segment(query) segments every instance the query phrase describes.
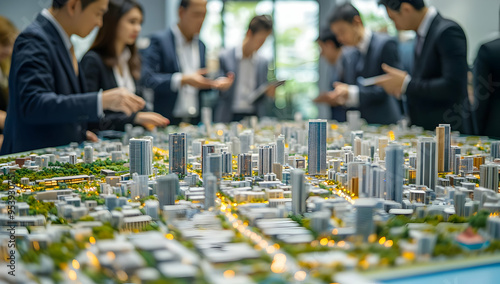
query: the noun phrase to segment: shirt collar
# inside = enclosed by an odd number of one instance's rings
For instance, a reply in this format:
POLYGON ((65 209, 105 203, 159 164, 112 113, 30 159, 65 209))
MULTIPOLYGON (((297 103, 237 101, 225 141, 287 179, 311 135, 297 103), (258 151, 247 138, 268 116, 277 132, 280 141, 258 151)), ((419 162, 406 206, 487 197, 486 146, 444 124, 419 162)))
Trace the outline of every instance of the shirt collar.
POLYGON ((420 36, 425 38, 427 35, 430 28, 430 26, 432 22, 437 15, 437 11, 435 7, 431 6, 432 7, 429 7, 417 31, 417 34, 420 36))
POLYGON ((43 9, 41 13, 41 15, 47 19, 56 29, 65 46, 67 50, 71 50, 72 45, 71 41, 67 34, 60 24, 54 17, 50 12, 48 9, 43 9))
POLYGON ((369 28, 365 28, 364 34, 362 39, 358 45, 356 46, 361 53, 366 54, 368 51, 371 41, 372 36, 372 32, 369 28))
POLYGON ((198 35, 195 35, 191 41, 189 43, 187 40, 180 30, 177 24, 175 25, 173 25, 172 30, 173 32, 177 42, 179 43, 177 44, 184 45, 191 44, 197 41, 198 41, 198 35))

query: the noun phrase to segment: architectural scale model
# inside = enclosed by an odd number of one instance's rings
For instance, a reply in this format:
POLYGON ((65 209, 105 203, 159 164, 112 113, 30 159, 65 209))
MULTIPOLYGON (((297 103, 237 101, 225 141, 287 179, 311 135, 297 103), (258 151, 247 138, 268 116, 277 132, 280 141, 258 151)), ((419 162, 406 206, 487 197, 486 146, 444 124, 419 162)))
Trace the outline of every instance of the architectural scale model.
POLYGON ((473 256, 480 259, 496 256, 500 250, 500 197, 499 190, 500 142, 483 137, 463 137, 445 124, 436 125, 436 132, 426 132, 416 127, 406 127, 404 121, 397 125, 376 127, 365 124, 352 112, 347 123, 320 120, 280 122, 268 119, 247 118, 240 123, 169 127, 165 130, 149 132, 128 126, 122 141, 111 141, 44 149, 1 159, 0 246, 1 267, 0 282, 17 283, 355 283, 382 283, 391 276, 392 271, 403 268, 434 266, 473 256))

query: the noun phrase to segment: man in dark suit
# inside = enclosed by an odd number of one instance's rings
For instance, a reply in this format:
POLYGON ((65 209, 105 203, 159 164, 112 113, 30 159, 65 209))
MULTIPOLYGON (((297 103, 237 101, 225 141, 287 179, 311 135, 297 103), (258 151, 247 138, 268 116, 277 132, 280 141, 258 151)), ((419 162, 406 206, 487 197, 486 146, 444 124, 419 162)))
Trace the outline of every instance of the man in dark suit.
POLYGON ((396 100, 390 96, 381 88, 377 86, 365 86, 360 83, 359 77, 368 78, 384 74, 381 65, 384 63, 393 66, 399 66, 398 46, 396 40, 386 35, 374 32, 364 26, 358 10, 351 3, 346 3, 335 8, 335 10, 330 20, 330 26, 333 32, 341 43, 347 46, 356 47, 345 54, 347 61, 344 67, 343 74, 344 81, 334 83, 334 97, 339 105, 344 105, 347 107, 357 109, 361 112, 361 116, 369 123, 374 124, 390 124, 395 123, 402 118, 401 111, 396 100))
POLYGON ((179 19, 178 23, 170 29, 156 33, 150 37, 150 45, 143 52, 143 61, 142 80, 145 87, 153 89, 154 93, 154 111, 170 119, 172 125, 176 125, 183 121, 196 124, 200 121, 201 90, 220 87, 220 84, 232 84, 232 78, 221 78, 216 82, 205 77, 206 73, 204 69, 206 65, 205 44, 198 38, 207 10, 207 0, 181 0, 178 13, 179 19))
POLYGON ((223 74, 234 74, 234 84, 222 87, 215 115, 215 121, 222 122, 240 121, 246 116, 256 115, 260 117, 267 115, 267 108, 273 104, 274 87, 270 86, 260 94, 254 93, 268 84, 268 69, 269 61, 257 53, 272 31, 273 25, 271 17, 266 15, 256 16, 251 20, 246 34, 241 46, 229 49, 222 52, 219 57, 220 65, 220 69, 223 74))
POLYGON ((474 109, 477 119, 479 135, 484 135, 500 139, 500 38, 484 44, 479 49, 474 65, 474 109))
POLYGON ((7 154, 40 148, 64 145, 73 142, 81 142, 87 139, 96 140, 96 135, 87 131, 87 121, 97 121, 103 114, 103 110, 122 111, 129 114, 142 108, 145 104, 142 99, 122 89, 115 89, 103 92, 85 93, 84 76, 81 75, 70 39, 71 34, 86 37, 94 27, 102 25, 102 16, 107 10, 109 0, 54 0, 50 10, 45 9, 38 15, 34 22, 23 31, 16 40, 13 53, 9 83, 10 90, 8 112, 5 129, 5 139, 0 154, 7 154))
POLYGON ((423 127, 428 130, 433 130, 441 123, 450 124, 452 128, 467 134, 472 134, 472 119, 467 91, 467 41, 463 30, 458 24, 441 16, 434 7, 426 7, 423 0, 382 0, 378 3, 385 5, 388 15, 394 22, 398 30, 413 30, 417 32, 417 40, 415 50, 415 58, 413 70, 410 75, 406 72, 395 68, 389 64, 384 65, 384 71, 388 74, 379 84, 389 93, 400 99, 402 94, 406 94, 408 109, 411 123, 423 127))

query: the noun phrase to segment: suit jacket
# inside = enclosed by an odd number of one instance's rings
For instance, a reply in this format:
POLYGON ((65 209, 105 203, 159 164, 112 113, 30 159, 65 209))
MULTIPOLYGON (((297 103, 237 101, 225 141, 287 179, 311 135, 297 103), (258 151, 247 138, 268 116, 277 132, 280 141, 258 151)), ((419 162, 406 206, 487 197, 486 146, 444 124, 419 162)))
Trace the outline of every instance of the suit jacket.
POLYGON ((345 61, 344 70, 344 79, 346 84, 359 86, 359 110, 361 113, 361 117, 371 124, 392 124, 397 122, 402 116, 397 100, 388 94, 380 86, 371 86, 367 87, 361 86, 358 82, 358 77, 362 77, 367 78, 380 75, 385 74, 381 66, 383 62, 391 66, 400 67, 397 42, 392 38, 386 35, 373 32, 368 50, 363 60, 357 49, 351 48, 344 50, 345 61), (364 63, 360 64, 361 59, 364 63))
POLYGON ((500 39, 496 39, 481 46, 474 64, 474 110, 476 114, 479 134, 496 138, 500 138, 500 51, 500 39))
MULTIPOLYGON (((172 30, 168 29, 167 31, 163 31, 153 34, 150 39, 150 44, 146 49, 142 51, 142 73, 141 80, 144 87, 153 89, 154 93, 154 111, 172 120, 173 116, 173 110, 176 104, 178 96, 178 92, 171 91, 171 80, 174 73, 181 72, 176 51, 175 37, 172 30)), ((206 47, 200 39, 199 43, 200 61, 200 68, 206 68, 205 55, 206 47)), ((201 98, 202 92, 200 91, 198 98, 200 108, 201 106, 201 98)), ((198 113, 198 121, 200 116, 201 110, 198 113)))
POLYGON ((71 142, 83 142, 86 138, 85 132, 88 121, 98 121, 98 92, 85 93, 85 83, 83 74, 77 77, 65 46, 56 29, 46 18, 39 14, 34 22, 27 27, 19 36, 14 45, 9 82, 9 103, 5 129, 5 137, 0 154, 6 154, 48 147, 65 145, 71 142))
POLYGON ((408 109, 411 123, 423 127, 428 130, 433 130, 441 123, 451 124, 451 128, 470 135, 472 131, 470 109, 467 92, 467 74, 468 70, 467 57, 467 44, 464 32, 458 24, 450 20, 444 18, 438 14, 432 22, 424 42, 420 56, 415 61, 411 80, 406 90, 408 109))
MULTIPOLYGON (((234 84, 226 91, 221 91, 214 116, 216 122, 232 122, 234 113, 232 108, 234 99, 236 95, 236 91, 238 80, 243 79, 239 77, 239 65, 240 61, 236 56, 236 48, 231 48, 233 49, 226 50, 221 53, 219 57, 220 65, 220 70, 222 74, 226 74, 229 72, 233 72, 235 76, 234 84)), ((256 73, 256 88, 268 82, 267 75, 268 77, 268 69, 269 61, 255 54, 256 58, 256 65, 255 69, 256 73)), ((264 95, 257 99, 254 104, 255 108, 255 115, 261 117, 267 115, 266 110, 268 106, 273 104, 272 100, 264 95)))
MULTIPOLYGON (((88 91, 98 91, 101 89, 104 91, 118 87, 114 74, 113 69, 105 65, 100 55, 95 50, 89 50, 84 56, 81 61, 81 65, 86 81, 86 86, 88 91)), ((135 113, 129 116, 121 112, 105 111, 105 116, 100 119, 99 123, 93 123, 89 125, 89 129, 96 131, 103 130, 113 130, 124 131, 126 124, 133 124, 136 114, 135 113)), ((138 88, 137 90, 137 83, 136 85, 137 93, 141 94, 138 88)))

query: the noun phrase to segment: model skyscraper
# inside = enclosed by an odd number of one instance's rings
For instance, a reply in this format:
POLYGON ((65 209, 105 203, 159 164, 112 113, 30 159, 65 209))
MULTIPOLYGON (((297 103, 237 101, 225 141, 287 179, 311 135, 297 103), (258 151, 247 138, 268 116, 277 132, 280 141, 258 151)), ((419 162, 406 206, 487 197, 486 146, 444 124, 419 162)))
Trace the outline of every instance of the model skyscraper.
POLYGON ((308 157, 308 171, 310 175, 326 175, 327 166, 326 159, 326 149, 327 127, 327 120, 309 120, 308 157))

